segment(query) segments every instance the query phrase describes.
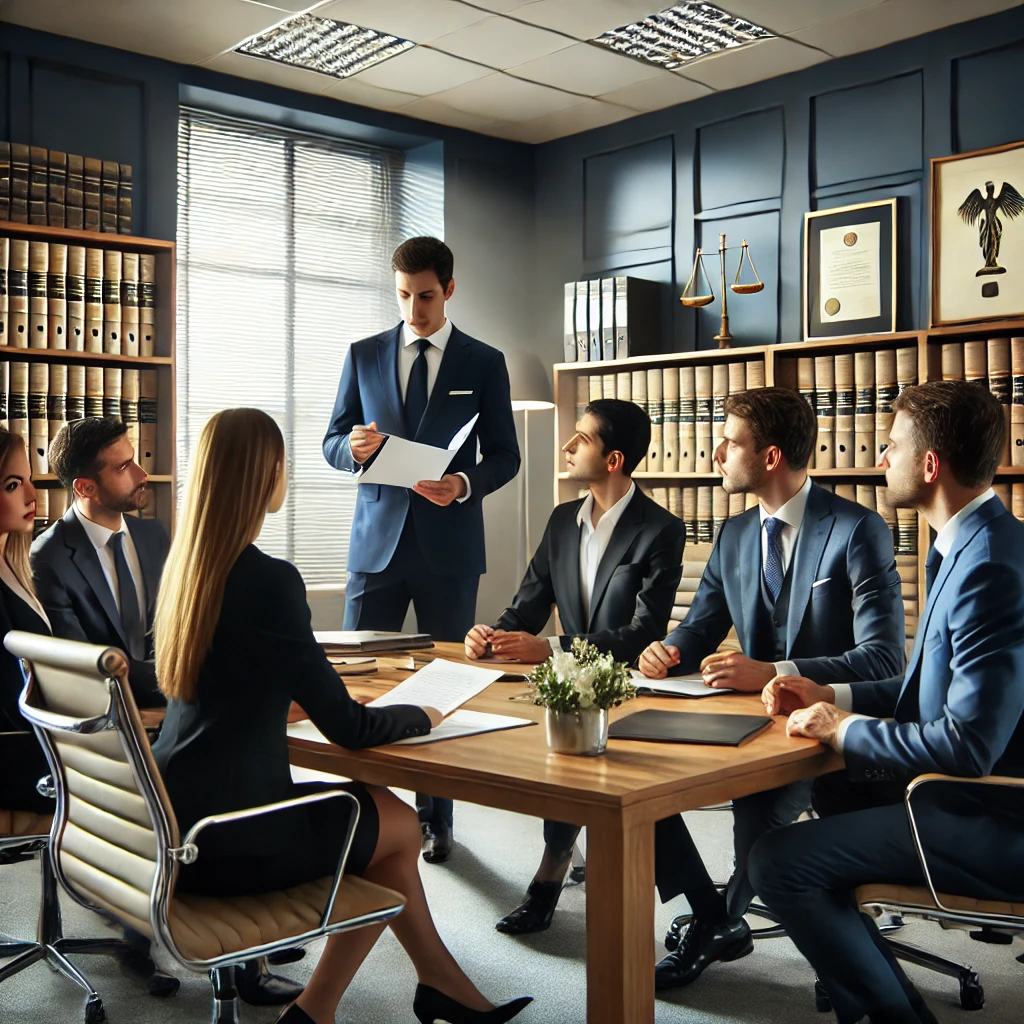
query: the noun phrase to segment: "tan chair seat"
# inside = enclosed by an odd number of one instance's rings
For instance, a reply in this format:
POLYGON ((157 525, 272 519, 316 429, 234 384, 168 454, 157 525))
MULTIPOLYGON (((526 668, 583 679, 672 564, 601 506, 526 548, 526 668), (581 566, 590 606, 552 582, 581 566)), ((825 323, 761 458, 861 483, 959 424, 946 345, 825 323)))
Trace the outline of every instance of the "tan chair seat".
POLYGON ((42 835, 48 835, 50 831, 53 815, 24 811, 15 811, 0 809, 0 838, 42 835))
MULTIPOLYGON (((881 884, 871 884, 859 887, 856 891, 856 900, 859 905, 876 903, 890 905, 938 909, 928 888, 881 884)), ((939 897, 943 905, 949 909, 968 914, 976 913, 1024 917, 1024 904, 1020 903, 991 901, 940 893, 939 897)))
MULTIPOLYGON (((334 878, 326 877, 287 890, 263 893, 257 895, 223 898, 183 893, 174 896, 170 902, 169 921, 174 942, 181 954, 189 960, 202 961, 295 936, 318 927, 334 878)), ((406 899, 400 894, 355 876, 342 878, 330 923, 358 918, 364 915, 403 906, 406 899)))

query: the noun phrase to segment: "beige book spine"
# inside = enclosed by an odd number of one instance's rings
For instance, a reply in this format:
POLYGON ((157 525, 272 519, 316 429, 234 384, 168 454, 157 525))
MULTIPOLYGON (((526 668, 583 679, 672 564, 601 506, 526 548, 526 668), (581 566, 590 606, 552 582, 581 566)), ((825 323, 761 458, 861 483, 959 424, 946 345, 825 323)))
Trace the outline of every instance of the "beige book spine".
POLYGON ((48 474, 47 450, 48 446, 48 433, 47 406, 49 373, 47 363, 29 363, 29 391, 28 398, 29 444, 30 463, 33 474, 48 474))
POLYGON ((48 508, 49 518, 51 523, 63 517, 66 513, 68 509, 68 498, 67 491, 62 487, 57 487, 48 490, 48 508))
POLYGON ((745 494, 741 492, 737 492, 729 495, 728 515, 731 517, 741 515, 745 509, 745 494))
POLYGON ((678 486, 669 487, 669 512, 677 518, 682 519, 682 488, 678 486))
POLYGON ((54 439, 67 420, 68 370, 68 364, 54 363, 49 365, 49 377, 47 407, 47 428, 48 444, 52 444, 54 439))
POLYGON ((121 392, 121 418, 127 428, 127 436, 137 454, 139 448, 140 432, 139 410, 140 382, 139 370, 134 369, 126 369, 122 371, 121 392))
POLYGON ((46 349, 48 341, 47 280, 49 257, 49 247, 47 243, 31 241, 29 245, 28 297, 29 305, 29 347, 35 349, 46 349))
POLYGON ((977 383, 985 383, 987 376, 987 346, 985 341, 975 341, 964 342, 963 349, 963 379, 977 383))
POLYGON ((60 243, 50 243, 48 247, 47 294, 47 327, 48 333, 47 348, 60 350, 68 348, 67 325, 67 304, 66 287, 68 252, 68 245, 60 243))
POLYGON ((50 504, 50 488, 38 487, 36 491, 35 524, 36 528, 44 528, 48 526, 51 521, 50 504))
POLYGON ((588 401, 591 402, 603 399, 603 380, 601 375, 590 375, 588 379, 588 401))
POLYGON ((700 473, 712 473, 713 443, 713 374, 711 365, 702 365, 695 368, 696 410, 696 458, 695 472, 700 473))
POLYGON ((122 331, 122 355, 135 357, 140 355, 139 327, 140 311, 138 305, 139 275, 139 256, 135 253, 125 251, 122 255, 122 273, 120 291, 120 296, 122 331))
POLYGON ((10 381, 10 362, 6 360, 0 362, 0 428, 5 429, 9 429, 9 403, 10 381))
POLYGON ((155 256, 151 254, 140 254, 139 259, 139 355, 150 358, 156 354, 155 348, 157 343, 155 317, 156 296, 155 273, 155 256))
POLYGON ((992 486, 997 497, 999 497, 1007 511, 1012 512, 1012 488, 1010 483, 996 482, 992 486))
POLYGON ((835 356, 836 406, 836 417, 834 447, 834 455, 835 467, 839 469, 849 469, 855 466, 855 409, 854 360, 852 352, 835 356))
MULTIPOLYGON (((816 411, 815 379, 814 372, 814 357, 798 357, 797 362, 797 388, 799 393, 807 402, 812 410, 816 411)), ((812 469, 816 467, 816 444, 812 450, 808 464, 808 468, 812 469)))
POLYGON ((886 349, 875 352, 875 456, 876 462, 889 443, 889 433, 893 417, 892 405, 898 393, 896 351, 886 349))
POLYGON ((86 250, 85 309, 85 341, 84 352, 101 353, 104 345, 103 326, 104 307, 103 302, 103 263, 104 255, 102 250, 90 248, 86 250))
POLYGON ((859 468, 872 468, 875 464, 875 417, 876 413, 875 398, 875 352, 858 352, 855 356, 855 466, 859 468))
POLYGON ((106 367, 103 371, 103 415, 107 418, 121 422, 122 369, 106 367))
POLYGON ((646 371, 647 378, 648 412, 651 422, 651 436, 647 459, 646 470, 653 473, 663 472, 664 465, 663 452, 663 380, 661 368, 654 368, 646 371))
POLYGON ((712 543, 714 538, 712 494, 715 488, 702 485, 697 487, 697 521, 698 543, 712 543))
POLYGON ((616 392, 615 397, 619 400, 628 401, 632 401, 631 379, 631 375, 629 371, 616 373, 616 392))
MULTIPOLYGON (((633 370, 631 376, 632 401, 649 415, 647 385, 647 370, 633 370)), ((646 454, 637 467, 638 472, 647 471, 647 458, 646 454)))
POLYGON ((960 342, 942 343, 941 352, 941 380, 964 380, 964 347, 960 342))
POLYGON ((1001 466, 1011 466, 1011 359, 1009 338, 994 338, 987 341, 988 388, 1003 408, 1005 430, 1003 450, 1000 461, 1001 466))
POLYGON ((748 360, 745 365, 746 390, 751 390, 765 387, 765 364, 763 359, 748 360))
POLYGON ((856 499, 857 503, 872 510, 876 510, 876 493, 874 485, 857 484, 856 487, 856 499))
POLYGON ((601 399, 616 399, 616 374, 612 373, 606 373, 601 375, 602 389, 601 399))
POLYGON ((747 492, 745 495, 745 510, 748 510, 757 506, 759 502, 757 496, 752 492, 747 492))
POLYGON ((576 394, 576 421, 580 420, 584 414, 587 405, 589 401, 589 377, 581 374, 576 376, 575 380, 576 394))
POLYGON ((728 364, 727 395, 731 395, 741 393, 747 390, 746 377, 746 363, 735 362, 728 364))
POLYGON ((1011 464, 1015 467, 1024 467, 1024 337, 1014 337, 1010 339, 1011 349, 1012 403, 1011 410, 1011 464))
POLYGON ((29 386, 29 363, 17 361, 10 363, 9 374, 9 398, 8 402, 9 428, 12 433, 20 436, 25 444, 27 454, 29 449, 29 425, 28 408, 29 386))
POLYGON ((103 368, 88 366, 86 370, 85 413, 86 417, 101 416, 105 415, 103 406, 104 392, 103 368))
POLYGON ((8 271, 8 303, 7 344, 19 348, 29 348, 28 305, 29 244, 27 240, 12 238, 10 241, 8 271))
POLYGON ((678 367, 665 367, 662 371, 663 407, 662 441, 663 457, 663 472, 677 474, 680 466, 679 447, 680 396, 680 373, 678 367))
POLYGON ((680 410, 678 446, 679 454, 679 473, 694 473, 696 469, 696 443, 695 420, 696 412, 695 367, 683 365, 680 369, 680 410))
POLYGON ((70 364, 68 368, 68 383, 66 416, 68 420, 80 419, 85 416, 86 374, 86 367, 82 365, 70 364))
POLYGON ((1024 521, 1024 483, 1016 483, 1012 483, 1011 502, 1012 513, 1019 521, 1024 521))
POLYGON ((103 351, 108 354, 123 355, 120 294, 121 288, 121 252, 114 250, 104 250, 103 257, 103 351))
POLYGON ((815 469, 835 469, 835 453, 834 444, 836 398, 835 363, 832 356, 816 356, 814 360, 815 400, 818 429, 817 447, 815 457, 815 469))
POLYGON ((657 486, 651 489, 651 493, 654 501, 668 512, 669 509, 669 490, 667 487, 657 486))
POLYGON ((907 387, 912 386, 918 383, 918 352, 916 347, 904 347, 896 350, 896 365, 898 389, 901 393, 907 387))
POLYGON ((157 412, 157 372, 153 370, 141 370, 140 375, 140 394, 139 407, 140 429, 140 452, 137 460, 142 468, 149 474, 156 472, 157 412))
POLYGON ((68 246, 67 255, 67 272, 65 285, 67 309, 67 348, 73 351, 85 351, 85 248, 81 246, 68 246))
POLYGON ((719 531, 727 518, 729 514, 729 496, 722 486, 717 486, 712 489, 713 536, 717 538, 719 531))
POLYGON ((856 501, 856 485, 851 483, 836 483, 834 489, 834 493, 840 497, 850 501, 856 501))
POLYGON ((712 368, 713 412, 713 428, 712 433, 714 446, 718 445, 723 435, 725 418, 725 405, 729 395, 729 364, 715 364, 712 368))
MULTIPOLYGON (((697 507, 697 486, 688 486, 683 488, 683 518, 686 525, 687 541, 688 548, 698 542, 697 507)), ((684 562, 684 574, 685 567, 688 563, 684 562)))

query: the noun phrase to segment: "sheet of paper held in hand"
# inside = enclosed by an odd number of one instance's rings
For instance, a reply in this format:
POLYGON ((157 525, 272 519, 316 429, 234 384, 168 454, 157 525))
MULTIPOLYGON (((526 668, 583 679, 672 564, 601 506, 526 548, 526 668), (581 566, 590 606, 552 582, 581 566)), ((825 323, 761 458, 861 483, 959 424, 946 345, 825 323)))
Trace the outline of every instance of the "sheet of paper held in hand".
POLYGON ((450 714, 464 703, 480 693, 503 674, 503 669, 486 669, 440 659, 436 659, 372 702, 367 706, 376 707, 403 704, 437 708, 443 716, 450 714))
POLYGON ((475 414, 462 428, 457 431, 446 449, 439 448, 393 435, 386 435, 384 441, 378 449, 370 465, 362 471, 357 480, 358 484, 385 484, 412 488, 420 480, 440 480, 447 470, 455 456, 474 428, 479 414, 475 414))
MULTIPOLYGON (((419 745, 495 731, 517 728, 536 724, 532 720, 460 709, 445 719, 441 725, 426 735, 396 741, 396 745, 419 745)), ((288 725, 288 737, 324 744, 330 743, 320 732, 312 721, 306 720, 288 725)))
POLYGON ((731 688, 715 688, 707 686, 700 674, 659 679, 651 679, 644 677, 638 669, 631 669, 631 676, 641 695, 686 697, 691 698, 702 698, 737 692, 731 688))

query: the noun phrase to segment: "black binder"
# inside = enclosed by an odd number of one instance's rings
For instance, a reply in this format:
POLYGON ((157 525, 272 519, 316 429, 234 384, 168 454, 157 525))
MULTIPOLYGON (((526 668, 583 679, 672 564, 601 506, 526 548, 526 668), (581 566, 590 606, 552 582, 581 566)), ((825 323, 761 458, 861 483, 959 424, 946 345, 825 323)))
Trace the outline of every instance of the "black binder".
POLYGON ((676 711, 650 709, 634 713, 613 723, 609 729, 609 738, 698 744, 739 746, 772 725, 772 719, 766 716, 757 716, 676 711))

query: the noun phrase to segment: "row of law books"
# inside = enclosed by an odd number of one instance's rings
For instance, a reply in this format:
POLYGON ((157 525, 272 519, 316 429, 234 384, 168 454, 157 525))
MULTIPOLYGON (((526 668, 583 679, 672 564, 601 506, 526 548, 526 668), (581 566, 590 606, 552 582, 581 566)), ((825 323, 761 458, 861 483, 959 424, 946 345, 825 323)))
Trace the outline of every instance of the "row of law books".
POLYGON ((24 144, 0 142, 0 219, 18 223, 111 233, 132 234, 132 165, 91 158, 24 144))
POLYGON ((58 363, 2 361, 0 365, 0 425, 24 439, 33 476, 50 473, 47 455, 49 445, 66 421, 84 417, 105 416, 125 423, 139 463, 147 473, 155 472, 157 416, 157 371, 140 370, 58 363))
POLYGON ((153 356, 156 337, 155 308, 156 299, 155 256, 148 254, 0 237, 0 344, 23 348, 68 350, 129 356, 153 356))
POLYGON ((987 387, 1003 407, 1007 434, 1000 465, 1024 467, 1024 337, 1005 337, 954 343, 942 343, 941 348, 941 374, 943 380, 964 379, 987 387))
POLYGON ((887 445, 893 416, 892 403, 900 392, 918 381, 917 347, 902 348, 797 358, 797 388, 816 412, 818 437, 810 466, 819 469, 873 468, 887 445))
POLYGON ((646 411, 651 420, 651 446, 637 471, 674 474, 713 472, 714 439, 721 436, 725 418, 724 405, 729 395, 765 386, 764 358, 724 363, 659 367, 576 377, 576 419, 581 418, 588 402, 602 398, 616 398, 634 402, 646 411))
POLYGON ((587 281, 568 282, 564 286, 563 360, 567 362, 625 359, 632 356, 654 354, 660 346, 662 286, 655 282, 627 276, 618 276, 587 281))

